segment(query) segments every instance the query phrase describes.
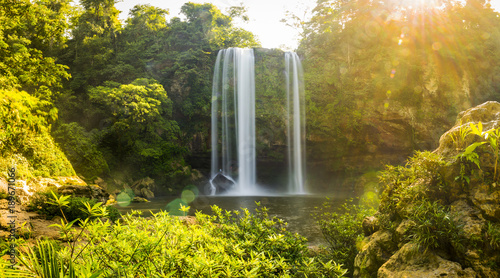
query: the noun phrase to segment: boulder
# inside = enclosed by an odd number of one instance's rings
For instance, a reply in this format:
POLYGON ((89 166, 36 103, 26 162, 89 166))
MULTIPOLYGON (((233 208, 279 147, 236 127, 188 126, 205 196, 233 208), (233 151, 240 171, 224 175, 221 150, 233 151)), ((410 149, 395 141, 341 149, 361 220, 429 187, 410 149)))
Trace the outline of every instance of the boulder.
POLYGON ((362 222, 362 228, 365 236, 369 236, 379 230, 378 219, 374 216, 367 216, 369 217, 365 217, 362 222))
POLYGON ((94 199, 105 204, 109 198, 109 194, 97 185, 66 185, 60 187, 57 189, 58 193, 64 195, 68 195, 78 197, 85 197, 90 199, 94 199))
POLYGON ((379 278, 394 278, 407 277, 418 278, 461 277, 465 278, 468 277, 473 278, 478 277, 476 272, 470 268, 464 270, 459 263, 447 260, 429 251, 422 252, 415 244, 407 243, 400 249, 385 263, 378 269, 377 276, 379 278))
POLYGON ((484 131, 500 127, 500 103, 493 101, 489 101, 482 104, 459 113, 455 125, 441 136, 439 140, 439 147, 434 151, 445 156, 453 156, 459 153, 465 147, 477 140, 474 136, 468 136, 460 140, 460 131, 469 127, 471 123, 477 124, 478 122, 482 123, 484 131), (459 141, 457 142, 457 137, 459 141))
POLYGON ((14 214, 9 210, 8 201, 3 199, 0 202, 0 238, 6 239, 11 236, 10 225, 9 225, 12 219, 8 216, 15 215, 15 223, 17 228, 16 235, 26 238, 39 238, 60 239, 60 230, 56 227, 49 227, 53 224, 60 224, 60 221, 55 220, 44 220, 46 218, 34 212, 30 212, 26 211, 26 207, 19 203, 16 203, 14 210, 14 214))
POLYGON ((354 277, 376 277, 376 273, 380 266, 386 262, 396 250, 396 245, 393 241, 393 237, 392 232, 381 230, 376 232, 367 238, 365 240, 364 244, 355 259, 354 277))
POLYGON ((414 221, 407 219, 405 219, 399 224, 395 231, 395 239, 397 243, 398 241, 398 247, 401 247, 403 242, 405 242, 409 232, 414 225, 415 225, 414 221))
MULTIPOLYGON (((381 229, 365 239, 366 244, 355 258, 354 277, 485 277, 500 278, 499 266, 500 254, 492 235, 488 234, 489 225, 500 225, 500 185, 494 180, 495 158, 489 145, 483 145, 475 150, 480 168, 473 162, 457 159, 457 155, 463 152, 472 143, 485 140, 478 135, 468 135, 471 123, 482 123, 483 131, 500 128, 500 103, 490 101, 460 113, 454 126, 442 135, 439 141, 439 147, 433 152, 440 155, 444 162, 437 167, 431 164, 427 165, 424 172, 412 175, 410 184, 406 184, 404 188, 413 188, 419 191, 411 191, 416 197, 418 193, 429 201, 439 203, 452 219, 455 226, 458 230, 455 237, 424 250, 416 246, 411 237, 418 220, 411 215, 411 206, 418 203, 405 204, 396 215, 389 215, 400 221, 393 230, 381 229)), ((386 191, 388 201, 393 197, 397 200, 399 192, 392 187, 387 187, 394 191, 386 191)), ((371 233, 369 222, 367 218, 362 225, 366 234, 371 233)), ((423 166, 427 161, 423 159, 416 162, 423 166)))
POLYGON ((156 188, 156 185, 153 179, 147 177, 142 179, 141 179, 134 182, 130 187, 133 191, 136 196, 149 199, 154 198, 155 196, 153 192, 156 188))
POLYGON ((130 201, 133 203, 139 203, 150 202, 147 199, 140 197, 136 196, 130 201))
POLYGON ((222 193, 227 191, 235 186, 235 182, 221 173, 218 173, 211 181, 214 186, 215 186, 217 194, 218 193, 222 193))

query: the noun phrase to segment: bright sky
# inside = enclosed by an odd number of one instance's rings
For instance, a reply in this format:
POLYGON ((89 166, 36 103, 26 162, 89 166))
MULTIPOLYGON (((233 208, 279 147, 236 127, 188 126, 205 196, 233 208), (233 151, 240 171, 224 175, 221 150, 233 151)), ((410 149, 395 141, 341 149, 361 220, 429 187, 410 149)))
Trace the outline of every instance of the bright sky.
MULTIPOLYGON (((302 17, 307 8, 311 9, 315 4, 317 0, 253 0, 249 1, 237 0, 208 0, 204 1, 192 0, 189 2, 200 3, 211 3, 218 7, 221 11, 225 12, 228 7, 235 6, 239 6, 242 1, 247 10, 247 14, 250 19, 248 23, 236 22, 237 26, 241 27, 253 33, 261 43, 264 48, 281 48, 287 50, 296 50, 298 43, 298 31, 288 26, 284 23, 279 21, 285 17, 286 10, 290 10, 293 13, 302 17), (307 2, 307 5, 303 3, 307 2)), ((119 18, 123 20, 128 17, 128 11, 137 4, 147 4, 169 10, 170 14, 168 17, 180 17, 180 9, 183 4, 190 0, 171 0, 165 1, 143 0, 124 0, 115 5, 118 10, 122 11, 119 18)))
MULTIPOLYGON (((240 5, 242 2, 247 8, 247 14, 251 20, 248 23, 236 22, 237 25, 253 33, 265 48, 280 48, 286 50, 294 50, 298 47, 299 31, 279 21, 287 16, 285 14, 287 10, 300 17, 305 19, 305 12, 312 10, 316 3, 316 0, 249 0, 245 1, 241 0, 208 0, 204 1, 192 0, 190 2, 201 3, 209 2, 217 6, 223 13, 228 7, 240 5)), ((128 11, 137 4, 147 4, 169 10, 170 14, 169 17, 173 17, 180 16, 180 9, 183 4, 190 0, 171 0, 165 1, 143 0, 124 0, 116 4, 117 9, 121 11, 120 19, 125 20, 128 16, 128 11)), ((491 5, 496 11, 500 11, 500 0, 490 0, 491 5)))

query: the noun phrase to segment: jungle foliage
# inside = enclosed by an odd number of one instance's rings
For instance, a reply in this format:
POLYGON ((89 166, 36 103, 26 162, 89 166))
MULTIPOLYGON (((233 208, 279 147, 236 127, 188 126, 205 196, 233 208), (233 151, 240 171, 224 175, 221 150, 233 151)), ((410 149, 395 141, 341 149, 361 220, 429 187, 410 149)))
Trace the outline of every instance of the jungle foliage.
MULTIPOLYGON (((30 247, 21 254, 20 259, 22 265, 17 271, 17 278, 35 274, 40 277, 54 277, 54 273, 63 273, 59 277, 118 277, 131 275, 135 277, 311 277, 344 277, 345 271, 342 266, 332 261, 323 261, 313 257, 309 257, 305 239, 286 230, 286 224, 280 219, 268 216, 266 208, 258 208, 254 214, 245 209, 241 211, 224 211, 214 205, 212 216, 196 212, 196 223, 188 224, 178 217, 172 216, 165 212, 159 212, 148 218, 140 217, 140 212, 136 211, 125 215, 113 225, 108 221, 103 221, 99 218, 107 215, 107 210, 99 203, 92 205, 86 203, 82 211, 86 213, 86 218, 78 220, 83 230, 78 231, 71 227, 75 221, 63 220, 59 228, 69 241, 67 246, 48 241, 39 241, 35 247, 30 247)), ((67 206, 68 201, 61 195, 50 202, 61 208, 67 206)), ((190 207, 183 207, 187 212, 190 207)))
POLYGON ((347 276, 352 277, 354 270, 354 260, 359 251, 361 243, 365 236, 362 227, 362 223, 365 218, 375 213, 376 209, 362 202, 356 203, 351 199, 340 206, 332 200, 326 200, 318 213, 314 216, 328 245, 328 257, 334 261, 343 265, 347 270, 347 276))
MULTIPOLYGON (((450 0, 437 1, 439 8, 425 1, 410 8, 408 1, 385 0, 381 1, 357 0, 348 1, 318 0, 309 21, 296 16, 288 18, 288 23, 300 29, 303 35, 298 51, 304 58, 304 68, 308 98, 307 117, 308 137, 313 155, 317 157, 342 157, 372 153, 399 153, 409 157, 414 150, 429 150, 435 148, 440 135, 453 125, 457 113, 487 100, 500 100, 500 18, 487 1, 477 0, 458 1, 450 0)), ((359 167, 364 165, 338 165, 337 170, 347 167, 359 167)), ((383 163, 395 163, 401 161, 386 161, 383 163)))
POLYGON ((218 49, 236 46, 243 47, 259 46, 250 32, 234 26, 232 22, 235 17, 247 19, 244 7, 232 7, 224 13, 211 4, 186 3, 181 9, 184 19, 177 17, 167 20, 168 11, 148 5, 136 5, 125 22, 119 20, 114 0, 98 1, 81 1, 80 5, 71 5, 69 0, 1 1, 0 5, 0 86, 2 97, 1 158, 19 156, 33 169, 19 172, 21 176, 74 174, 71 164, 64 165, 68 170, 62 171, 57 158, 47 162, 52 142, 43 147, 33 134, 42 132, 44 141, 53 142, 49 132, 69 159, 78 174, 91 181, 97 176, 133 179, 151 176, 161 183, 167 179, 183 179, 177 173, 190 176, 183 158, 193 149, 206 151, 209 130, 212 69, 218 49), (194 137, 203 139, 204 143, 193 145, 194 137), (55 169, 37 169, 41 166, 55 169))

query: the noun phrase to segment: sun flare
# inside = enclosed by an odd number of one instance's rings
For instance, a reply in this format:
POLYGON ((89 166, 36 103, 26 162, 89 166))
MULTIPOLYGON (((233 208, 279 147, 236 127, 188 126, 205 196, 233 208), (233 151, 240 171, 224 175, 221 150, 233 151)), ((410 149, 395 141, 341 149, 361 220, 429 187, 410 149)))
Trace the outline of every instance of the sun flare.
POLYGON ((441 0, 400 0, 401 6, 406 8, 409 9, 432 9, 437 8, 443 5, 443 1, 441 0))

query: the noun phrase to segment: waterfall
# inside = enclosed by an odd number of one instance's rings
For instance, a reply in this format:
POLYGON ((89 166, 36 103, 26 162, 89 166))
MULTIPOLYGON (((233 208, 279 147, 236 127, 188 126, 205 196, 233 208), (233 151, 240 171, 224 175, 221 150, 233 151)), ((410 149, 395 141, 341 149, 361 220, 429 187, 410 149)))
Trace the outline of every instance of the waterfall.
POLYGON ((287 104, 287 118, 288 122, 287 129, 289 168, 289 178, 290 176, 288 192, 298 194, 304 193, 305 173, 305 118, 303 74, 300 60, 297 54, 293 52, 285 52, 285 70, 286 82, 287 104))
MULTIPOLYGON (((212 110, 211 143, 212 147, 211 162, 211 176, 209 194, 213 195, 217 193, 217 186, 213 183, 216 177, 221 176, 235 186, 231 189, 233 193, 241 195, 257 194, 258 189, 256 184, 257 166, 256 154, 255 93, 255 59, 253 49, 230 48, 219 51, 214 70, 212 93, 212 110)), ((297 194, 304 193, 305 167, 305 124, 303 75, 299 58, 294 52, 286 52, 284 61, 286 103, 282 103, 287 112, 285 116, 287 142, 288 146, 289 178, 288 193, 297 194)))

